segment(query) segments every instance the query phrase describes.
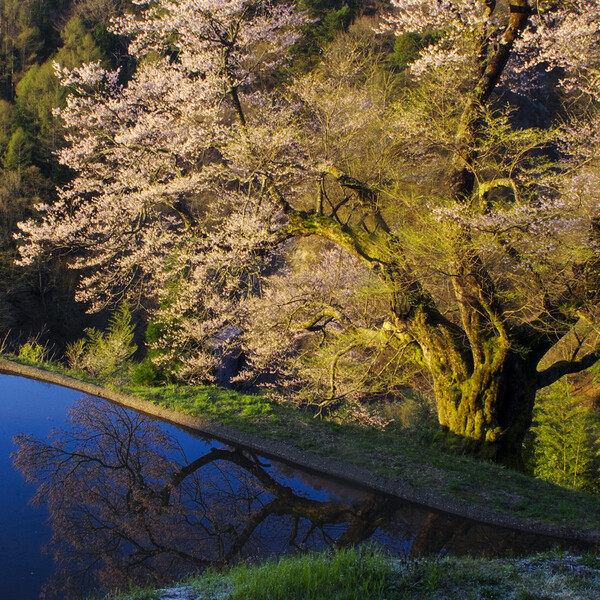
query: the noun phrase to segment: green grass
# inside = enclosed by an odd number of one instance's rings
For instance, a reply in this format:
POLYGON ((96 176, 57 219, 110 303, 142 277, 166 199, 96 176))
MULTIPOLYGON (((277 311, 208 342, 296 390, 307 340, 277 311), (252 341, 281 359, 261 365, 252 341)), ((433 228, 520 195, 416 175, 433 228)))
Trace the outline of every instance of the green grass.
POLYGON ((216 419, 225 424, 242 427, 245 423, 255 423, 267 417, 273 418, 273 407, 271 403, 260 396, 243 394, 213 386, 168 386, 155 388, 124 386, 119 390, 179 412, 196 416, 216 419))
MULTIPOLYGON (((223 572, 209 572, 184 583, 188 591, 187 598, 242 600, 435 600, 567 600, 596 600, 600 595, 600 559, 596 556, 573 557, 568 555, 547 553, 526 559, 499 559, 489 560, 465 558, 427 559, 393 559, 376 550, 343 549, 270 560, 258 565, 241 564, 223 572)), ((162 597, 158 591, 147 590, 107 598, 113 600, 151 600, 162 597)))
POLYGON ((380 555, 371 551, 341 550, 331 554, 325 553, 280 558, 276 563, 270 561, 258 566, 239 565, 230 572, 229 578, 232 589, 230 595, 231 600, 244 600, 250 598, 257 600, 304 600, 308 598, 315 600, 351 600, 361 598, 381 599, 385 598, 392 567, 388 561, 382 560, 380 555))
POLYGON ((18 356, 14 354, 0 352, 0 358, 16 363, 32 367, 49 372, 67 376, 82 381, 99 385, 103 385, 105 383, 83 371, 78 369, 73 369, 66 366, 58 361, 52 360, 37 360, 29 358, 26 356, 18 356))
POLYGON ((595 567, 585 566, 585 557, 576 557, 546 554, 528 559, 502 559, 486 560, 463 558, 449 558, 438 561, 426 560, 407 562, 405 567, 396 576, 395 592, 389 597, 405 600, 413 599, 432 600, 442 598, 450 600, 478 599, 497 600, 513 599, 518 600, 565 600, 569 599, 590 600, 600 597, 600 564, 595 556, 595 567))

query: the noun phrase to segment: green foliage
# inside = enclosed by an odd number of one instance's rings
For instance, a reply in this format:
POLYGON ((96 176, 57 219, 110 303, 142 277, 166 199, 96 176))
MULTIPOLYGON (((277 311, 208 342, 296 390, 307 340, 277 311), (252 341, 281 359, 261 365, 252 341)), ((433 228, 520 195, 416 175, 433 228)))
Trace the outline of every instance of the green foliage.
POLYGON ((346 30, 351 23, 353 16, 353 12, 348 5, 345 5, 338 10, 332 10, 327 13, 320 24, 320 31, 323 40, 332 41, 337 32, 346 30))
MULTIPOLYGON (((85 62, 92 62, 105 58, 104 54, 98 46, 93 32, 90 31, 79 17, 73 17, 67 23, 61 32, 61 36, 63 40, 63 45, 58 51, 56 55, 55 60, 62 66, 73 68, 85 62)), ((100 32, 106 29, 99 26, 98 32, 100 32)))
MULTIPOLYGON (((16 121, 21 127, 25 128, 30 136, 38 142, 36 151, 30 161, 46 168, 51 164, 55 168, 52 153, 56 148, 62 136, 61 127, 52 113, 55 108, 64 105, 66 89, 60 85, 53 68, 54 62, 71 69, 85 62, 94 62, 104 57, 95 43, 92 34, 87 31, 79 18, 73 17, 67 23, 61 33, 63 44, 56 54, 41 64, 33 64, 26 72, 16 87, 15 109, 16 121)), ((9 169, 15 168, 6 160, 5 167, 9 169)))
POLYGON ((414 32, 406 32, 396 37, 394 47, 393 62, 398 69, 403 70, 407 68, 409 64, 417 59, 421 51, 430 45, 439 41, 442 36, 442 32, 432 32, 425 34, 421 34, 414 32))
POLYGON ((31 339, 19 347, 18 357, 20 361, 27 363, 36 365, 41 364, 47 360, 47 348, 34 339, 31 339))
POLYGON ((51 54, 59 43, 58 30, 56 26, 73 6, 74 0, 38 0, 34 1, 12 0, 0 0, 0 21, 2 21, 2 44, 0 48, 0 76, 5 75, 10 81, 7 87, 12 87, 12 83, 31 65, 35 63, 40 63, 51 54))
MULTIPOLYGON (((181 368, 181 361, 178 354, 164 349, 160 342, 163 336, 168 336, 170 332, 174 331, 178 328, 178 323, 166 323, 162 321, 152 320, 147 323, 145 336, 148 349, 147 355, 148 361, 152 368, 155 375, 155 383, 148 382, 147 385, 152 385, 159 383, 174 383, 177 379, 178 372, 181 368)), ((145 385, 141 379, 138 384, 145 385)), ((144 366, 148 375, 149 373, 148 368, 144 366)))
POLYGON ((581 400, 572 395, 571 387, 567 382, 563 381, 553 386, 547 395, 540 398, 534 414, 533 437, 534 466, 533 471, 536 476, 559 485, 595 492, 600 491, 600 478, 598 468, 598 442, 600 438, 600 424, 592 409, 584 405, 581 400))
POLYGON ((398 338, 379 333, 374 334, 361 328, 340 333, 331 327, 322 337, 312 339, 312 347, 305 342, 304 352, 294 364, 305 381, 302 387, 294 393, 295 399, 308 405, 321 407, 320 416, 327 414, 342 422, 359 422, 375 426, 383 426, 391 419, 410 429, 425 425, 428 410, 422 401, 418 407, 410 400, 402 400, 404 393, 418 377, 420 369, 413 351, 417 347, 412 345, 408 349, 398 343, 398 338))
POLYGON ((9 133, 12 122, 12 106, 6 101, 0 99, 0 154, 4 153, 10 137, 9 133))
POLYGON ((27 331, 44 323, 60 338, 73 336, 71 316, 57 308, 56 298, 71 295, 72 275, 66 275, 63 261, 49 261, 31 270, 15 266, 15 234, 18 222, 31 218, 34 204, 51 203, 56 199, 56 185, 63 185, 73 173, 57 162, 55 153, 63 144, 62 122, 53 116, 53 109, 63 105, 66 89, 60 86, 52 65, 54 59, 63 66, 74 68, 86 62, 102 59, 104 64, 117 68, 122 62, 126 42, 107 32, 106 27, 111 17, 132 5, 127 0, 0 0, 0 149, 0 328, 27 331))
POLYGON ((338 32, 347 30, 355 18, 361 13, 361 2, 357 0, 350 0, 346 2, 342 0, 299 0, 298 4, 299 8, 308 12, 308 16, 315 21, 308 26, 304 32, 304 39, 296 46, 296 66, 301 70, 308 69, 313 65, 323 46, 332 41, 338 32))
POLYGON ((9 140, 3 162, 6 169, 16 171, 19 173, 32 164, 34 148, 34 141, 28 133, 23 128, 18 127, 14 132, 9 140))
POLYGON ((131 312, 128 304, 124 301, 112 316, 106 333, 99 331, 94 328, 85 329, 86 337, 78 340, 67 347, 66 357, 70 367, 85 371, 94 377, 105 379, 113 378, 126 372, 129 367, 129 362, 138 347, 133 344, 134 328, 131 322, 131 312))
POLYGON ((396 37, 394 45, 393 63, 401 70, 403 70, 418 57, 420 50, 422 50, 422 35, 414 32, 407 32, 396 37))
MULTIPOLYGON (((95 45, 104 59, 104 64, 113 68, 117 68, 123 57, 121 55, 125 53, 125 48, 120 48, 123 41, 107 29, 106 25, 102 24, 96 24, 91 32, 95 45)), ((129 69, 122 69, 127 72, 132 68, 130 64, 129 69)))
POLYGON ((54 121, 52 114, 52 109, 60 104, 64 94, 54 73, 51 61, 48 61, 41 66, 36 64, 31 67, 16 87, 16 97, 15 104, 18 121, 30 131, 33 131, 44 138, 52 133, 54 121))
POLYGON ((134 386, 145 386, 150 387, 158 385, 161 381, 161 375, 155 366, 149 358, 147 358, 134 366, 131 375, 131 379, 134 386))

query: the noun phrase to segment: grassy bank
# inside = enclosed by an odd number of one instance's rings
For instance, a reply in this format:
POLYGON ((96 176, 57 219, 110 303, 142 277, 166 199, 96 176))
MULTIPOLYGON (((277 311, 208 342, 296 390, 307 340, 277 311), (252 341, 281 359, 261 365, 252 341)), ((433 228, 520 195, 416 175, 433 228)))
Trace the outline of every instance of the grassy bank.
POLYGON ((596 600, 600 595, 600 558, 592 556, 575 557, 566 555, 546 554, 526 559, 506 559, 484 560, 447 558, 443 559, 390 559, 375 551, 340 550, 332 553, 324 553, 283 558, 254 566, 242 564, 222 573, 209 573, 181 584, 175 597, 175 590, 139 590, 125 595, 111 596, 111 600, 154 600, 177 597, 181 600, 201 599, 240 600, 432 600, 436 599, 457 600, 569 600, 596 600))
MULTIPOLYGON (((171 386, 150 388, 121 385, 113 388, 135 396, 153 405, 158 405, 178 412, 211 420, 262 438, 284 442, 327 459, 337 459, 366 469, 372 473, 400 482, 405 489, 422 492, 442 505, 464 506, 475 512, 501 514, 512 520, 525 521, 573 530, 600 532, 600 497, 556 486, 514 471, 458 454, 435 444, 430 436, 417 428, 407 428, 398 423, 393 423, 383 430, 354 423, 313 418, 309 412, 262 396, 246 395, 214 387, 171 386)), ((52 365, 52 372, 60 372, 60 366, 52 365)), ((68 371, 70 377, 80 377, 76 372, 68 371)))
POLYGON ((600 497, 560 487, 490 463, 475 460, 437 445, 417 430, 408 429, 393 423, 383 430, 352 423, 341 423, 313 418, 310 413, 257 396, 245 395, 213 387, 177 387, 155 388, 128 387, 122 390, 153 403, 191 415, 208 417, 240 430, 285 442, 327 458, 338 459, 363 467, 376 474, 405 482, 408 486, 493 511, 516 518, 571 529, 600 531, 600 497))

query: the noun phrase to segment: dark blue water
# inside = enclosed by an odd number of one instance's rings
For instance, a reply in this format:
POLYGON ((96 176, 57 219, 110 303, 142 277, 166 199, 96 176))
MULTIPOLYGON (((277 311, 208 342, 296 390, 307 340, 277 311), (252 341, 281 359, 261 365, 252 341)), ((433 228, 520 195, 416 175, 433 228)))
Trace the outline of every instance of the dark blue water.
MULTIPOLYGON (((50 514, 46 505, 33 506, 30 502, 37 488, 36 484, 26 482, 11 457, 16 450, 14 436, 21 433, 43 441, 52 430, 69 427, 66 422, 68 410, 84 396, 80 392, 45 383, 8 375, 0 375, 0 476, 2 483, 0 494, 0 561, 2 573, 0 577, 0 599, 37 599, 43 586, 55 573, 57 565, 43 548, 51 541, 52 527, 46 523, 50 514)), ((338 482, 330 482, 279 463, 261 460, 266 469, 282 486, 289 487, 296 495, 321 502, 336 501, 351 502, 365 494, 363 490, 355 490, 338 482)), ((239 469, 232 475, 230 465, 220 462, 203 468, 204 490, 208 479, 210 484, 206 502, 216 504, 219 508, 229 495, 244 493, 242 502, 248 503, 248 488, 257 487, 251 491, 253 506, 266 503, 273 497, 273 493, 261 489, 254 483, 249 483, 246 472, 240 478, 239 469)), ((178 446, 175 452, 180 463, 190 462, 209 453, 211 449, 226 449, 225 445, 183 430, 166 423, 154 421, 168 437, 176 439, 178 446)), ((289 551, 288 536, 281 537, 276 533, 280 525, 271 519, 262 523, 255 537, 262 538, 252 543, 248 552, 241 549, 239 556, 260 555, 289 551)), ((328 524, 325 528, 332 541, 345 530, 344 522, 328 524)), ((316 535, 311 535, 302 543, 307 547, 327 545, 324 539, 315 542, 316 535)), ((123 413, 135 415, 133 411, 115 408, 123 413)), ((206 521, 214 522, 215 517, 210 514, 206 521)), ((109 407, 115 407, 108 402, 97 400, 109 407)), ((236 517, 233 513, 226 517, 233 521, 236 517)), ((190 498, 198 493, 188 491, 190 498)), ((174 452, 165 450, 165 457, 174 452)), ((179 574, 180 566, 172 568, 179 574)), ((217 552, 210 558, 218 558, 217 552)))
POLYGON ((12 376, 0 375, 0 600, 34 600, 44 590, 50 598, 78 598, 88 593, 128 587, 129 582, 161 584, 203 570, 206 566, 337 545, 353 545, 374 541, 393 554, 439 555, 443 554, 524 555, 558 546, 561 541, 488 526, 430 510, 336 480, 326 479, 279 462, 274 462, 138 414, 102 400, 89 398, 74 390, 12 376), (19 459, 15 459, 17 434, 28 436, 19 438, 19 459), (40 505, 32 506, 30 500, 37 494, 40 505), (26 484, 25 475, 35 481, 26 484))
POLYGON ((12 439, 16 432, 26 432, 36 436, 46 436, 50 429, 64 424, 66 408, 81 393, 42 383, 6 375, 0 375, 0 479, 2 483, 0 494, 0 562, 2 566, 0 580, 0 599, 37 598, 43 583, 54 570, 52 558, 40 553, 41 545, 49 541, 51 533, 50 527, 43 522, 49 517, 45 507, 33 507, 28 503, 35 490, 35 485, 24 483, 23 476, 13 467, 10 455, 15 449, 12 439))

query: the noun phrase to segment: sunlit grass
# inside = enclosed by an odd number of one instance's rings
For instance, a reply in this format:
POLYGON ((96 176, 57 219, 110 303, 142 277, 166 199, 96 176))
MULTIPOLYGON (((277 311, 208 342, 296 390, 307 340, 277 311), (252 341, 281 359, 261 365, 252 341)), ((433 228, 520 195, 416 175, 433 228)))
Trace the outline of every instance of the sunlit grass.
POLYGON ((273 407, 271 403, 261 396, 243 394, 213 386, 166 386, 158 388, 136 387, 123 387, 121 390, 167 408, 183 413, 206 418, 218 418, 222 423, 241 425, 245 422, 253 422, 264 417, 273 415, 273 407))
MULTIPOLYGON (((524 559, 496 559, 492 560, 463 558, 426 559, 390 558, 378 550, 343 549, 269 560, 259 565, 241 564, 222 572, 208 572, 182 584, 180 599, 261 600, 437 600, 442 598, 449 600, 570 600, 596 600, 600 595, 600 558, 592 555, 576 557, 565 554, 547 553, 524 559)), ((164 592, 149 590, 137 590, 133 593, 106 597, 111 600, 153 600, 168 596, 164 592)))
POLYGON ((229 597, 233 600, 245 600, 249 598, 257 600, 304 600, 308 598, 315 600, 357 600, 362 598, 385 599, 392 568, 390 561, 383 560, 380 554, 371 551, 341 550, 334 553, 325 553, 292 557, 284 557, 275 562, 270 562, 254 567, 249 567, 243 564, 233 569, 229 574, 232 590, 229 597))

